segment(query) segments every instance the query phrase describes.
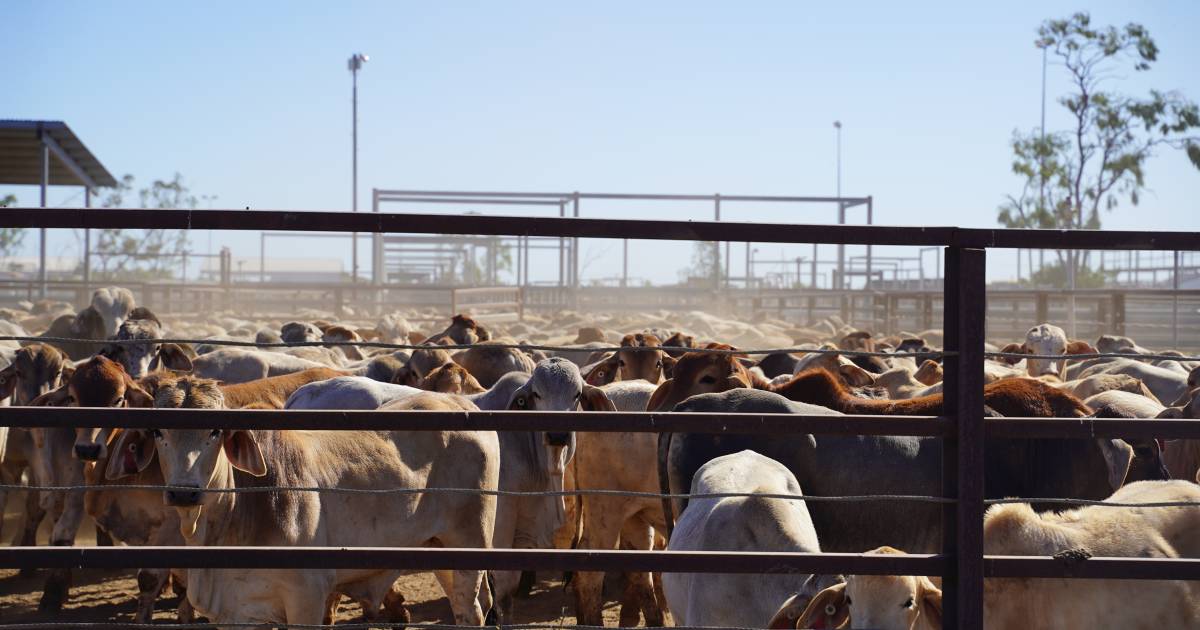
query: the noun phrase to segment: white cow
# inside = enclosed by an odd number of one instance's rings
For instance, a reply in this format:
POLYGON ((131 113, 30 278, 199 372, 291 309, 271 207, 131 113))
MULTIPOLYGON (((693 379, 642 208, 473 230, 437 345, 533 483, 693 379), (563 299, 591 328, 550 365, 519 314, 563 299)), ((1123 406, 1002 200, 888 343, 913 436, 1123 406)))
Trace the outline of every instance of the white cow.
POLYGON ((104 323, 105 337, 115 336, 121 324, 125 321, 129 314, 136 306, 133 294, 127 288, 111 286, 97 289, 92 296, 91 305, 101 317, 104 323))
MULTIPOLYGON (((760 497, 732 497, 691 500, 677 522, 668 546, 671 551, 805 552, 820 553, 820 546, 810 515, 803 501, 760 497)), ((807 575, 793 574, 775 575, 663 573, 663 588, 676 625, 709 626, 766 627, 782 601, 799 592, 797 604, 804 604, 832 580, 828 578, 812 580, 807 575)), ((803 493, 793 474, 779 462, 749 450, 712 459, 695 473, 690 493, 762 493, 798 495, 803 493)))
MULTIPOLYGON (((368 488, 462 488, 470 490, 496 490, 499 474, 499 446, 493 432, 417 431, 244 431, 164 429, 123 431, 113 451, 136 453, 136 457, 110 458, 105 476, 113 480, 144 470, 156 453, 166 485, 196 489, 164 491, 164 501, 179 513, 181 533, 189 546, 269 546, 412 547, 438 543, 448 547, 491 548, 496 497, 477 493, 384 495, 301 492, 231 494, 202 491, 257 486, 368 488)), ((400 570, 374 569, 247 570, 189 569, 187 595, 197 611, 216 623, 245 622, 273 625, 326 623, 330 603, 343 593, 360 602, 369 621, 397 612, 380 610, 400 570)), ((157 407, 223 408, 221 389, 211 380, 186 377, 162 382, 155 398, 157 407)), ((481 625, 484 617, 478 602, 483 571, 453 571, 448 593, 456 624, 481 625)))

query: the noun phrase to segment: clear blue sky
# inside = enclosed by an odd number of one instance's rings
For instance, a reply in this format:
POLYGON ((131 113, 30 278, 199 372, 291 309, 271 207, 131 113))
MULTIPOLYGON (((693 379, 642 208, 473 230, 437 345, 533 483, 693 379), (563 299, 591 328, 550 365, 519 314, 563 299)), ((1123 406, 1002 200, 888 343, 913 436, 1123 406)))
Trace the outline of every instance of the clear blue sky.
MULTIPOLYGON (((477 2, 411 3, 210 2, 200 3, 8 1, 2 11, 0 117, 65 119, 114 174, 132 173, 143 182, 181 172, 195 192, 218 195, 217 207, 344 209, 350 206, 350 54, 361 50, 372 57, 360 76, 360 206, 369 208, 370 188, 790 194, 829 195, 835 187, 833 119, 844 121, 843 192, 876 197, 876 223, 993 227, 996 205, 1019 184, 1009 173, 1011 131, 1038 125, 1041 56, 1031 43, 1038 23, 1086 7, 1098 24, 1137 21, 1148 27, 1162 51, 1154 72, 1125 79, 1128 89, 1177 89, 1200 101, 1199 2, 1007 2, 967 8, 958 3, 855 3, 837 7, 806 3, 477 2)), ((1180 153, 1164 153, 1148 165, 1149 191, 1139 208, 1122 207, 1104 217, 1106 227, 1200 229, 1200 176, 1180 153)), ((689 248, 646 244, 633 247, 635 275, 672 282, 689 248)), ((824 222, 833 218, 833 207, 779 210, 727 207, 730 219, 824 222)), ((707 217, 708 207, 595 206, 593 215, 707 217)), ((619 245, 596 241, 584 246, 590 275, 608 275, 619 266, 619 245)), ((991 262, 993 279, 1012 275, 1011 259, 1000 253, 991 262)), ((257 236, 240 235, 232 241, 238 254, 256 254, 257 236)), ((64 189, 51 195, 53 205, 80 205, 78 190, 64 189)), ((1064 126, 1063 112, 1050 99, 1048 128, 1064 126)), ((11 188, 25 205, 37 204, 36 188, 11 188)), ((1061 71, 1050 67, 1050 96, 1064 88, 1061 71)), ((55 237, 50 253, 69 253, 68 237, 55 237)))

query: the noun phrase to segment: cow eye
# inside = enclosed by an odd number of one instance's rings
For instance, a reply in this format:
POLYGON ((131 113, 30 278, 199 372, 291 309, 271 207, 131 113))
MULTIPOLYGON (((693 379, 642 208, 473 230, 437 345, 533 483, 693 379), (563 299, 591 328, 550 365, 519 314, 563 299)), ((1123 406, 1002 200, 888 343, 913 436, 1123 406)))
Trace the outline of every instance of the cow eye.
POLYGON ((846 605, 849 606, 852 604, 852 601, 850 597, 848 595, 846 598, 846 605))
POLYGON ((153 438, 157 439, 161 439, 163 436, 161 430, 157 429, 151 429, 150 432, 153 438))
POLYGON ((618 363, 619 367, 623 367, 625 366, 625 362, 623 360, 619 360, 618 363))
POLYGON ((716 381, 715 377, 710 375, 706 375, 698 381, 703 384, 712 384, 716 381))
POLYGON ((216 438, 220 436, 221 434, 221 430, 219 429, 213 429, 210 434, 210 438, 216 438))
POLYGON ((661 369, 663 366, 663 364, 661 360, 656 363, 656 367, 657 369, 661 369))
POLYGON ((914 604, 914 599, 910 596, 901 606, 901 608, 908 609, 908 608, 912 608, 914 604))
POLYGON ((526 399, 524 397, 520 397, 515 400, 517 406, 522 408, 526 407, 527 403, 526 399))
POLYGON ((125 401, 125 397, 123 396, 119 396, 114 402, 114 406, 120 406, 124 405, 125 401))

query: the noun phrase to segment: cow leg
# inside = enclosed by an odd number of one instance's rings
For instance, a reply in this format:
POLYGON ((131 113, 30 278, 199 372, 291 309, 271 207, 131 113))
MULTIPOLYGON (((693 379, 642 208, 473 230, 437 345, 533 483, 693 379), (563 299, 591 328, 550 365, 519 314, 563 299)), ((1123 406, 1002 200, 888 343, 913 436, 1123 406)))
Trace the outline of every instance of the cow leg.
POLYGON ((411 622, 411 615, 405 604, 405 599, 403 594, 394 582, 389 592, 385 595, 382 606, 382 616, 384 620, 397 623, 407 624, 411 622))
MULTIPOLYGON (((596 500, 588 499, 584 512, 584 524, 578 547, 582 549, 616 549, 624 517, 622 506, 611 501, 606 497, 595 497, 596 500)), ((581 571, 574 574, 571 583, 575 598, 576 617, 579 625, 603 626, 602 604, 604 572, 581 571)))
MULTIPOLYGON (((45 518, 46 512, 40 502, 39 491, 27 491, 25 501, 25 516, 23 526, 14 540, 14 545, 30 547, 36 546, 37 531, 41 522, 45 518)), ((19 573, 20 577, 28 577, 37 572, 35 568, 28 567, 20 569, 19 573)))
POLYGON ((98 526, 95 527, 96 545, 102 547, 111 547, 114 543, 112 537, 106 532, 98 526))
MULTIPOLYGON (((83 507, 83 493, 73 492, 62 498, 62 514, 56 519, 50 542, 52 546, 73 546, 76 534, 80 526, 84 512, 83 507)), ((46 612, 59 612, 68 597, 72 578, 70 569, 55 569, 50 572, 45 583, 42 597, 39 603, 39 610, 46 612)))
POLYGON ((516 591, 515 596, 524 599, 530 597, 532 590, 536 583, 537 578, 536 571, 521 571, 519 582, 516 591))
MULTIPOLYGON (((645 572, 626 572, 625 577, 625 587, 621 603, 620 625, 624 627, 639 626, 639 613, 644 614, 647 626, 663 626, 663 616, 656 597, 650 573, 645 572)), ((622 529, 622 547, 638 550, 652 550, 654 539, 654 532, 641 518, 634 518, 626 521, 622 529)))
POLYGON ((334 591, 327 596, 325 607, 325 612, 322 623, 325 625, 332 625, 337 612, 337 608, 343 594, 334 591))
POLYGON ((139 589, 137 600, 137 610, 135 614, 135 623, 146 624, 152 621, 156 600, 164 589, 170 576, 170 571, 166 569, 139 569, 137 573, 137 582, 139 589))
POLYGON ((194 610, 187 596, 186 575, 185 571, 182 577, 176 574, 172 570, 170 580, 173 593, 179 597, 179 604, 176 611, 178 622, 184 624, 193 623, 195 616, 194 610))
POLYGON ((316 625, 321 623, 328 611, 327 604, 327 598, 314 597, 312 593, 296 592, 291 592, 284 596, 284 606, 288 624, 307 624, 316 625))

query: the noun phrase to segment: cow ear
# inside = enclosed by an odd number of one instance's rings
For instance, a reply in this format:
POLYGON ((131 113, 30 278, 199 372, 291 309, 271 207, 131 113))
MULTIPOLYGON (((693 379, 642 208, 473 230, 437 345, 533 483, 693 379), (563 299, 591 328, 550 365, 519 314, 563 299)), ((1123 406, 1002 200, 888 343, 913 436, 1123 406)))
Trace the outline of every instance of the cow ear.
POLYGON ((152 396, 129 376, 125 374, 125 399, 127 406, 131 407, 146 408, 154 407, 154 400, 152 396))
POLYGON ((67 406, 71 398, 68 385, 63 386, 39 396, 29 403, 30 406, 57 406, 55 407, 67 406))
POLYGON ((617 411, 614 404, 609 398, 604 391, 597 387, 589 385, 584 385, 581 394, 581 408, 585 411, 617 411))
POLYGON ((234 468, 257 477, 263 477, 267 472, 265 460, 255 440, 249 432, 242 430, 235 430, 227 433, 223 441, 223 446, 226 456, 234 468))
POLYGON ((1123 485, 1133 458, 1133 448, 1127 443, 1120 439, 1098 439, 1099 444, 1107 466, 1109 470, 1109 479, 1110 485, 1114 491, 1118 489, 1123 485))
POLYGON ((1174 406, 1172 407, 1167 407, 1155 417, 1158 419, 1183 419, 1183 408, 1180 406, 1174 406))
POLYGON ((816 595, 795 622, 794 628, 808 628, 815 627, 838 628, 849 616, 849 608, 846 603, 845 590, 846 584, 842 583, 827 588, 816 595), (823 625, 816 626, 819 619, 823 625))
POLYGON ((109 449, 109 455, 105 471, 105 477, 109 480, 114 480, 133 475, 143 471, 153 460, 156 450, 154 439, 148 431, 139 429, 127 430, 119 430, 116 437, 109 449))
POLYGON ((646 411, 658 411, 668 397, 674 385, 674 379, 670 378, 660 384, 651 397, 647 404, 646 411))
POLYGON ((16 371, 15 365, 10 365, 0 371, 0 400, 10 397, 14 393, 17 382, 16 371))
POLYGON ((187 372, 192 371, 193 367, 191 359, 179 345, 170 343, 160 345, 155 361, 159 363, 161 367, 176 371, 187 372))
POLYGON ((676 358, 672 357, 664 352, 662 352, 660 358, 662 364, 663 376, 666 379, 673 378, 673 371, 677 362, 676 358))
POLYGON ((850 385, 854 387, 862 387, 874 385, 875 381, 875 377, 864 369, 854 364, 844 364, 839 366, 838 370, 843 379, 850 385))
POLYGON ((942 591, 935 586, 928 578, 923 576, 918 579, 921 587, 920 606, 921 614, 926 616, 927 620, 924 625, 925 627, 942 628, 942 591))

